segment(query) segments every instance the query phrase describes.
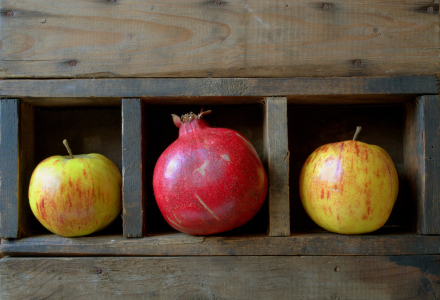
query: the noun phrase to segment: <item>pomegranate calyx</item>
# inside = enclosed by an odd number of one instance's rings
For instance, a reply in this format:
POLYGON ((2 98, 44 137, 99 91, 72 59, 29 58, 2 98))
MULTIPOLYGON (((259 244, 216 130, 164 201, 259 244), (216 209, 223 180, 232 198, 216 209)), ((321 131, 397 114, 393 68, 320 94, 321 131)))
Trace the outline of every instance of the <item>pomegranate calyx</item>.
POLYGON ((176 127, 180 128, 182 124, 180 117, 176 116, 178 115, 172 114, 173 123, 174 123, 176 127))
POLYGON ((192 121, 198 119, 198 116, 192 112, 185 114, 181 116, 181 119, 180 117, 182 123, 187 123, 192 121))
POLYGON ((206 115, 211 113, 211 110, 203 111, 203 107, 198 115, 198 119, 201 119, 202 116, 206 115))
POLYGON ((190 122, 194 120, 201 119, 202 117, 203 116, 211 113, 211 110, 206 110, 208 111, 202 111, 198 114, 196 116, 196 114, 192 112, 182 115, 180 119, 182 123, 186 123, 190 122))

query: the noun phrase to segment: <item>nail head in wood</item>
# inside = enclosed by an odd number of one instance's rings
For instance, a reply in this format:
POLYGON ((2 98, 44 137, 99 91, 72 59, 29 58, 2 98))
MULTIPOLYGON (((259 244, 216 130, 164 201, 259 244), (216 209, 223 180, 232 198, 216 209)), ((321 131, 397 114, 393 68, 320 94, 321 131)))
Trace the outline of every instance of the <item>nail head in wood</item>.
POLYGON ((77 61, 73 60, 69 62, 69 65, 71 66, 75 66, 79 63, 77 61))
POLYGON ((6 11, 6 16, 9 17, 13 17, 15 14, 15 12, 13 11, 8 11, 7 13, 6 11))
POLYGON ((358 59, 354 61, 354 65, 357 66, 361 66, 362 65, 362 61, 358 59))
POLYGON ((322 9, 326 10, 330 9, 330 4, 328 3, 323 3, 322 5, 322 9))

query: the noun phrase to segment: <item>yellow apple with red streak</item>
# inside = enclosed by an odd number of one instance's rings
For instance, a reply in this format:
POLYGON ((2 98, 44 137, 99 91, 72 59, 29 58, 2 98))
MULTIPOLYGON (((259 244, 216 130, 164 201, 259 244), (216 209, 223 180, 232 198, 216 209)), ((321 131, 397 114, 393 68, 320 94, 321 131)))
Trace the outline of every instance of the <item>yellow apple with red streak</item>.
POLYGON ((73 156, 65 140, 70 156, 53 156, 44 160, 37 166, 32 175, 29 188, 29 199, 31 210, 43 226, 53 233, 66 237, 83 236, 103 229, 113 222, 120 213, 122 205, 121 196, 122 179, 121 174, 115 164, 103 155, 93 153, 73 156))
POLYGON ((305 210, 312 220, 321 227, 332 232, 344 234, 361 234, 374 231, 382 227, 388 219, 396 200, 399 186, 397 173, 392 160, 386 151, 379 146, 366 144, 355 140, 361 128, 360 126, 352 140, 324 145, 315 150, 307 159, 301 170, 299 188, 301 200, 305 210))

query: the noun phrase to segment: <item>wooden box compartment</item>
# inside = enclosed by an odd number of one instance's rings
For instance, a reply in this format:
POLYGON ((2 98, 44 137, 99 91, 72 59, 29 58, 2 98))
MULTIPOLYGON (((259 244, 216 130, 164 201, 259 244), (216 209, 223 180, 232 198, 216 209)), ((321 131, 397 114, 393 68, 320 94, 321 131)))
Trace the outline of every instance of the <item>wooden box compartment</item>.
MULTIPOLYGON (((198 113, 202 107, 213 112, 209 115, 205 116, 204 120, 213 127, 219 127, 232 129, 237 131, 250 140, 263 162, 265 158, 265 150, 263 129, 264 115, 264 108, 262 104, 255 103, 251 104, 225 105, 210 105, 210 101, 202 101, 198 104, 177 106, 168 104, 166 102, 162 105, 152 105, 144 104, 143 123, 143 134, 146 141, 146 151, 142 152, 143 158, 143 162, 147 169, 147 173, 142 183, 145 185, 146 195, 143 200, 145 203, 146 232, 150 234, 156 234, 175 230, 167 224, 156 204, 152 184, 152 177, 155 165, 162 152, 172 143, 177 139, 179 130, 172 121, 171 114, 175 114, 179 116, 191 112, 198 113), (150 143, 147 141, 155 141, 150 143)), ((258 214, 249 222, 227 234, 232 235, 240 233, 266 233, 268 224, 267 215, 267 205, 264 205, 258 214)))
MULTIPOLYGON (((22 96, 17 91, 1 102, 2 121, 1 128, 3 137, 0 150, 2 162, 1 234, 3 238, 0 250, 7 255, 395 255, 437 254, 440 241, 438 191, 435 181, 439 172, 439 101, 438 96, 428 96, 437 92, 437 79, 424 77, 422 81, 431 80, 420 89, 417 79, 399 78, 378 80, 384 85, 375 90, 371 80, 351 81, 354 79, 306 79, 298 86, 298 79, 236 79, 248 85, 247 95, 243 96, 232 89, 203 93, 197 90, 201 82, 210 83, 208 79, 192 80, 178 93, 168 90, 173 80, 162 79, 162 86, 148 94, 142 91, 125 99, 119 90, 110 95, 100 89, 93 90, 93 96, 74 97, 69 91, 62 97, 54 97, 57 82, 42 83, 36 90, 49 89, 37 98, 22 96), (252 141, 266 168, 269 179, 269 190, 266 202, 259 214, 247 224, 233 231, 206 237, 192 236, 177 232, 167 225, 155 203, 151 183, 152 174, 156 160, 165 148, 177 138, 178 130, 171 121, 170 113, 181 114, 191 111, 198 111, 203 108, 214 112, 205 118, 211 126, 236 129, 252 141), (352 138, 356 124, 364 127, 358 140, 382 146, 391 155, 399 173, 400 189, 395 208, 385 228, 367 235, 338 235, 321 230, 306 216, 299 199, 297 182, 301 166, 312 151, 323 144, 352 138), (28 181, 31 171, 42 158, 65 152, 61 142, 63 138, 69 139, 74 153, 87 152, 100 152, 113 160, 123 173, 123 204, 122 223, 119 219, 107 230, 86 237, 64 238, 42 231, 34 233, 26 197, 28 181), (332 96, 314 92, 323 83, 332 88, 332 96), (401 84, 408 79, 413 85, 401 84), (350 85, 356 85, 358 90, 350 89, 350 85), (12 100, 13 96, 23 100, 12 100)), ((133 85, 133 80, 127 79, 122 85, 133 85)), ((84 85, 78 79, 76 89, 80 90, 84 85)))
MULTIPOLYGON (((34 166, 46 158, 55 155, 67 155, 64 145, 62 143, 63 139, 67 139, 72 150, 73 154, 100 153, 108 158, 122 171, 121 111, 120 107, 102 108, 104 107, 94 108, 79 107, 75 108, 39 108, 35 109, 35 115, 34 166)), ((122 232, 122 221, 120 216, 104 231, 121 234, 122 232)))
POLYGON ((291 218, 296 221, 291 223, 292 232, 300 230, 313 230, 319 227, 309 218, 303 209, 299 195, 299 178, 302 167, 307 158, 314 150, 323 145, 347 140, 351 140, 358 125, 363 128, 357 140, 370 144, 377 145, 385 149, 392 159, 399 176, 399 193, 391 215, 384 227, 401 228, 401 230, 415 230, 410 222, 413 217, 411 213, 412 202, 410 192, 406 189, 403 147, 403 143, 405 123, 405 108, 404 103, 361 105, 288 105, 289 133, 289 148, 291 152, 290 161, 290 175, 289 179, 291 190, 290 198, 291 218))
MULTIPOLYGON (((13 122, 14 117, 18 119, 19 142, 16 148, 19 158, 19 178, 20 204, 12 209, 19 209, 19 225, 15 228, 10 227, 11 231, 9 234, 14 234, 14 230, 21 236, 32 236, 36 234, 49 233, 36 219, 30 210, 27 196, 30 177, 34 169, 42 160, 54 155, 68 155, 62 142, 65 138, 71 147, 73 154, 100 153, 104 155, 114 162, 120 171, 122 170, 121 107, 41 107, 28 104, 23 101, 13 100, 8 101, 7 105, 3 105, 4 122, 13 122), (14 114, 14 110, 18 110, 18 114, 14 114)), ((122 233, 121 218, 118 218, 110 228, 113 233, 122 233)), ((7 218, 4 224, 16 219, 16 214, 6 209, 3 215, 7 218)), ((8 165, 13 168, 13 164, 8 165)))
POLYGON ((332 101, 330 106, 320 101, 320 105, 289 105, 288 109, 289 131, 289 150, 296 155, 291 155, 289 184, 293 191, 290 196, 291 219, 297 222, 291 222, 291 231, 312 230, 318 228, 314 222, 309 218, 302 207, 298 191, 299 187, 299 177, 302 166, 309 155, 320 146, 329 143, 337 142, 351 139, 358 125, 364 127, 357 140, 380 146, 388 152, 394 162, 399 178, 399 191, 395 206, 386 224, 379 230, 371 234, 379 234, 383 232, 399 232, 406 231, 424 234, 439 234, 438 219, 440 215, 439 197, 437 179, 440 171, 439 164, 434 162, 438 160, 437 149, 439 140, 439 101, 438 96, 423 96, 397 100, 385 97, 369 103, 363 101, 361 96, 356 101, 356 106, 349 100, 332 101))

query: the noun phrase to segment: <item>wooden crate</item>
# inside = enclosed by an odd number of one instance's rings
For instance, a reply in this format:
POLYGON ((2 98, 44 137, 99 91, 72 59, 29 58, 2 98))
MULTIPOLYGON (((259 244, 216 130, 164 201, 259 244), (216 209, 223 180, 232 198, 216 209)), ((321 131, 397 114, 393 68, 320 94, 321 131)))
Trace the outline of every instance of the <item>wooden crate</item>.
MULTIPOLYGON (((397 168, 401 185, 396 207, 386 227, 394 233, 413 232, 424 234, 440 234, 438 192, 435 182, 438 174, 436 145, 438 141, 438 98, 435 94, 438 90, 436 76, 371 78, 355 79, 351 78, 253 79, 101 79, 93 86, 88 80, 48 81, 5 81, 1 88, 23 100, 4 99, 2 103, 2 156, 4 170, 2 189, 2 237, 10 238, 28 237, 21 240, 5 241, 2 246, 3 252, 7 254, 47 251, 51 238, 60 248, 54 247, 51 253, 74 253, 63 249, 62 237, 35 234, 44 232, 35 222, 27 202, 27 189, 30 176, 37 163, 49 156, 65 152, 61 140, 67 137, 75 153, 99 152, 112 159, 123 173, 123 195, 124 203, 122 227, 115 225, 104 234, 116 234, 115 238, 150 236, 144 241, 160 238, 172 229, 166 225, 155 202, 151 184, 154 165, 161 152, 176 139, 177 130, 171 122, 170 113, 180 114, 203 107, 215 111, 207 120, 215 126, 232 128, 241 132, 250 139, 266 166, 270 183, 267 203, 257 217, 247 225, 230 233, 231 236, 258 235, 258 239, 266 242, 270 236, 290 236, 284 242, 299 238, 289 232, 306 232, 307 238, 334 237, 336 243, 340 236, 309 232, 318 229, 306 215, 300 203, 297 184, 301 167, 308 155, 321 144, 350 139, 357 124, 365 127, 360 140, 381 146, 391 154, 397 168), (150 95, 136 89, 138 98, 125 98, 116 90, 112 96, 104 87, 115 85, 122 91, 136 84, 156 87, 150 95), (238 96, 229 86, 239 86, 249 92, 246 96, 238 96), (186 87, 178 94, 167 89, 172 83, 186 87), (214 85, 227 88, 211 92, 197 87, 214 85), (318 94, 318 86, 330 90, 332 95, 318 94), (96 97, 76 96, 77 91, 93 93, 96 97), (27 89, 26 84, 33 84, 32 93, 40 96, 34 99, 27 89), (62 94, 59 90, 68 83, 69 92, 62 94), (95 98, 104 98, 107 92, 105 105, 95 98)), ((149 249, 140 242, 140 249, 125 254, 150 254, 149 249)), ((85 244, 99 240, 99 236, 84 239, 85 244)), ((186 239, 176 232, 168 238, 186 239)), ((88 247, 89 254, 97 254, 102 252, 88 247)), ((413 234, 403 238, 424 240, 413 234)), ((302 248, 289 254, 302 254, 302 248)), ((83 253, 80 244, 75 253, 83 253)), ((161 253, 155 245, 154 254, 161 253)), ((313 254, 326 254, 318 251, 313 254)))
POLYGON ((331 2, 261 0, 213 1, 173 0, 160 2, 135 0, 77 1, 0 0, 0 238, 0 285, 0 299, 80 298, 85 299, 141 298, 178 299, 431 299, 440 295, 440 203, 437 179, 440 175, 439 156, 439 24, 438 1, 407 0, 353 1, 336 0, 331 2), (252 141, 268 172, 269 190, 265 204, 259 214, 247 224, 230 232, 208 236, 191 236, 177 232, 167 225, 157 208, 151 186, 152 169, 159 155, 178 135, 169 115, 202 108, 214 111, 205 119, 213 126, 237 129, 252 141), (308 154, 322 144, 351 139, 356 125, 364 126, 359 140, 381 146, 390 153, 399 173, 400 187, 398 199, 390 219, 382 229, 367 235, 338 235, 319 229, 307 216, 299 201, 298 186, 299 171, 308 154), (39 225, 29 209, 27 192, 30 175, 39 161, 51 155, 66 153, 60 141, 68 139, 74 153, 100 152, 112 159, 123 173, 123 214, 108 229, 87 237, 65 238, 51 234, 39 225))
MULTIPOLYGON (((94 84, 88 80, 56 80, 52 81, 10 80, 1 83, 1 89, 15 98, 1 100, 1 142, 0 153, 2 172, 1 201, 1 253, 10 256, 116 256, 120 258, 61 259, 45 258, 3 258, 3 294, 16 298, 18 292, 9 275, 30 264, 26 277, 42 270, 51 274, 43 279, 29 282, 32 293, 41 297, 60 286, 56 284, 39 292, 35 290, 55 276, 62 278, 62 285, 69 284, 88 273, 98 277, 108 273, 121 279, 119 291, 126 294, 132 286, 120 266, 136 265, 134 271, 142 282, 157 278, 156 284, 167 286, 164 269, 155 269, 152 265, 163 264, 172 269, 186 269, 172 280, 183 285, 182 277, 195 278, 206 276, 202 281, 188 288, 184 293, 193 293, 204 284, 214 287, 213 295, 228 297, 228 293, 212 282, 211 277, 228 282, 230 267, 243 276, 258 276, 263 288, 267 282, 255 270, 289 281, 301 276, 302 268, 311 268, 307 276, 319 276, 320 267, 326 266, 327 272, 349 271, 342 276, 333 278, 334 284, 348 280, 353 288, 361 287, 357 277, 351 278, 354 272, 365 272, 374 287, 370 296, 374 298, 385 285, 396 295, 412 294, 427 295, 437 292, 440 221, 439 196, 437 185, 439 153, 440 104, 438 94, 438 78, 430 76, 376 78, 212 79, 100 79, 94 84), (253 142, 267 169, 269 178, 269 192, 265 206, 255 218, 240 228, 226 233, 200 237, 179 233, 167 225, 157 208, 151 188, 151 177, 155 162, 160 154, 178 135, 169 115, 201 108, 214 110, 206 119, 213 125, 232 128, 240 131, 253 142), (368 235, 339 235, 320 230, 306 215, 300 203, 297 183, 300 169, 308 154, 322 144, 351 138, 355 125, 364 125, 360 140, 381 146, 389 152, 396 165, 400 182, 400 192, 394 211, 385 227, 368 235), (63 238, 47 232, 33 218, 26 196, 30 174, 38 162, 48 156, 63 153, 62 138, 68 138, 75 153, 100 152, 112 159, 123 173, 123 215, 107 229, 91 236, 76 238, 63 238), (401 276, 389 274, 384 281, 377 280, 370 264, 404 274, 402 278, 415 283, 404 290, 389 287, 401 280, 401 276), (124 98, 121 92, 134 85, 155 86, 156 90, 133 89, 131 98, 124 98), (196 263, 208 264, 214 268, 207 273, 201 272, 196 263), (247 91, 247 95, 239 95, 229 86, 238 86, 247 91), (431 269, 414 272, 413 268, 421 268, 428 263, 431 269), (200 86, 217 86, 217 90, 199 89, 200 86), (174 84, 181 87, 180 93, 168 87, 174 84), (67 275, 71 268, 79 268, 79 273, 67 275), (117 84, 118 88, 113 91, 102 88, 117 84), (143 276, 142 266, 153 270, 143 276), (420 283, 432 287, 419 290, 420 283), (322 86, 332 93, 322 94, 322 86), (68 92, 62 90, 68 83, 68 92)), ((288 294, 303 295, 295 284, 283 283, 276 292, 262 291, 244 282, 243 289, 237 296, 261 292, 268 297, 288 294)), ((179 291, 158 290, 154 285, 146 285, 144 291, 163 298, 174 297, 179 291)), ((91 289, 85 287, 74 295, 87 295, 91 289)), ((334 289, 335 295, 353 295, 346 291, 334 289)), ((61 298, 68 291, 56 291, 61 298)), ((311 293, 310 299, 323 296, 311 293)))

